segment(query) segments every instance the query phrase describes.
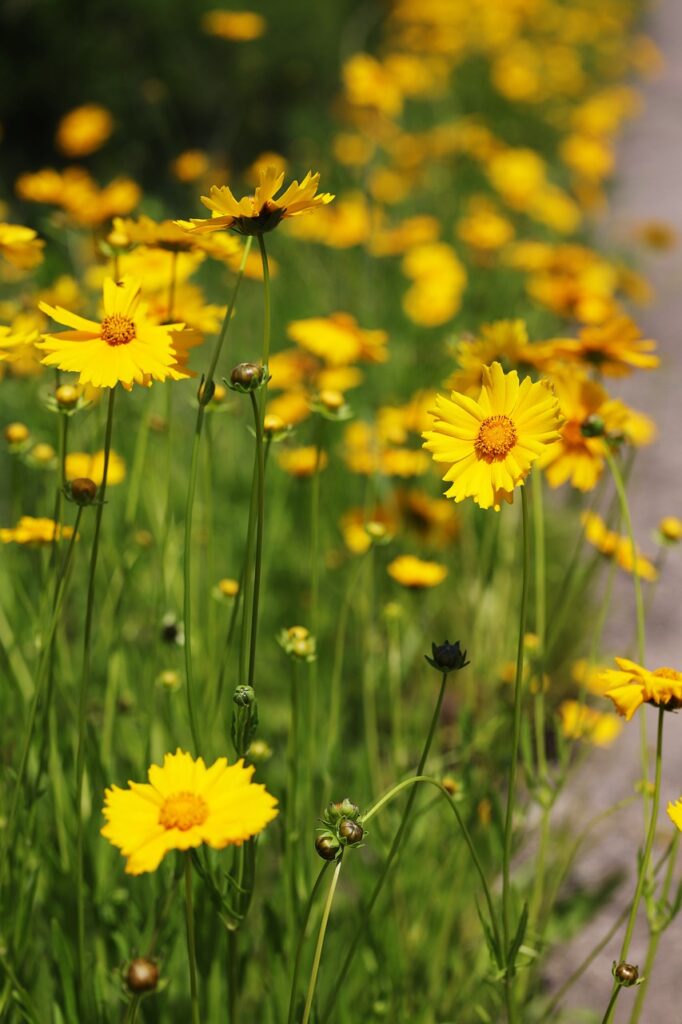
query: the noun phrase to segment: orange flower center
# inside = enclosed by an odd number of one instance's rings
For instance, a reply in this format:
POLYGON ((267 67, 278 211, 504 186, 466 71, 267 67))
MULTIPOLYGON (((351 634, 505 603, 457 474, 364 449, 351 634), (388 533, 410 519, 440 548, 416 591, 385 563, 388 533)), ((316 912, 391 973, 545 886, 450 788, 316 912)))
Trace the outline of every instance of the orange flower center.
POLYGON ((518 435, 515 427, 511 419, 505 415, 496 415, 485 419, 482 423, 477 437, 474 444, 476 454, 479 459, 488 463, 498 462, 503 460, 516 444, 518 435))
POLYGON ((208 815, 208 806, 202 797, 191 792, 183 791, 169 796, 164 801, 159 814, 159 824, 168 829, 176 828, 182 831, 186 831, 195 826, 203 824, 208 815))
POLYGON ((109 345, 113 347, 130 343, 136 336, 136 330, 134 322, 131 318, 121 314, 115 313, 104 318, 101 324, 101 338, 109 345))
POLYGON ((673 669, 668 667, 663 667, 656 669, 653 673, 654 677, 663 678, 676 681, 680 681, 680 673, 673 669))

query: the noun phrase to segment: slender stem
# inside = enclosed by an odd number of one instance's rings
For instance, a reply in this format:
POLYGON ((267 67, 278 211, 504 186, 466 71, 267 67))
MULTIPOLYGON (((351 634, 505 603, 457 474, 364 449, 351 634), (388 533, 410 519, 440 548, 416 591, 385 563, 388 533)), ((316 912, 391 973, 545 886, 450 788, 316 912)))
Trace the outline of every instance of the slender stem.
POLYGON ((131 999, 126 1012, 124 1024, 135 1024, 137 1017, 137 1013, 141 1000, 140 996, 136 995, 131 999))
MULTIPOLYGON (((356 931, 345 959, 338 974, 334 987, 329 997, 322 1020, 326 1020, 329 1016, 362 939, 366 934, 367 923, 388 876, 394 861, 398 854, 404 837, 405 829, 410 817, 417 792, 416 786, 409 794, 398 829, 395 834, 378 879, 371 894, 369 901, 362 913, 360 925, 356 931)), ((415 776, 422 776, 438 723, 447 680, 447 672, 443 672, 440 689, 432 717, 427 737, 415 776)), ((367 814, 363 819, 367 821, 367 814)))
MULTIPOLYGON (((660 792, 662 761, 663 728, 665 711, 663 707, 659 707, 655 764, 655 772, 654 791, 652 801, 650 822, 644 850, 639 866, 636 888, 621 949, 619 958, 621 962, 626 960, 631 942, 638 910, 648 873, 649 866, 657 824, 660 792)), ((622 986, 616 983, 610 1004, 604 1017, 603 1024, 607 1024, 611 1018, 611 1011, 615 1005, 619 993, 622 986)))
POLYGON ((295 955, 292 978, 292 982, 287 1019, 287 1024, 293 1024, 295 1012, 297 987, 303 948, 307 929, 316 896, 330 862, 325 862, 320 871, 311 890, 300 929, 295 955))
POLYGON ((343 853, 338 857, 322 915, 309 983, 303 1015, 302 1024, 308 1024, 316 987, 325 936, 330 914, 343 860, 343 853))
POLYGON ((526 627, 530 555, 528 541, 528 515, 525 485, 521 488, 522 506, 522 588, 517 651, 514 702, 512 750, 509 769, 507 799, 504 832, 503 857, 503 933, 507 947, 511 936, 511 893, 510 870, 512 846, 513 818, 521 721, 523 692, 524 642, 526 627))
POLYGON ((194 435, 185 513, 184 548, 184 589, 183 612, 185 627, 185 641, 184 645, 188 712, 193 742, 198 754, 200 747, 193 700, 194 680, 192 650, 191 583, 191 547, 193 512, 199 464, 199 450, 205 415, 205 406, 210 397, 211 387, 219 357, 230 326, 251 245, 251 237, 246 243, 232 293, 206 375, 199 392, 197 416, 194 435))
POLYGON ((248 681, 249 685, 254 686, 257 643, 260 588, 261 578, 264 519, 264 478, 265 474, 262 417, 255 394, 251 391, 250 396, 254 417, 254 422, 256 434, 256 480, 257 500, 256 537, 253 586, 253 600, 251 622, 251 632, 248 681))
POLYGON ((537 763, 540 779, 546 780, 548 771, 547 762, 545 732, 545 704, 544 683, 546 656, 545 648, 546 640, 546 559, 543 490, 543 478, 541 472, 535 472, 532 482, 533 518, 535 589, 535 630, 538 640, 537 668, 539 677, 537 691, 534 697, 534 713, 537 763))
POLYGON ((194 920, 192 900, 192 886, 191 857, 188 852, 185 856, 185 906, 187 947, 190 981, 192 1020, 192 1024, 201 1024, 199 1008, 197 976, 194 920))
POLYGON ((269 359, 270 350, 271 318, 271 295, 269 266, 265 243, 263 234, 258 234, 258 241, 260 250, 263 274, 264 298, 264 322, 263 343, 262 360, 263 366, 267 366, 269 359))
POLYGON ((85 911, 84 870, 84 827, 82 798, 85 764, 85 752, 88 686, 91 678, 91 649, 97 565, 102 518, 105 501, 111 445, 116 387, 110 387, 105 432, 102 480, 98 495, 89 572, 83 646, 82 669, 78 707, 78 734, 76 764, 76 785, 75 798, 77 818, 76 855, 76 899, 79 994, 82 1000, 85 988, 85 911))

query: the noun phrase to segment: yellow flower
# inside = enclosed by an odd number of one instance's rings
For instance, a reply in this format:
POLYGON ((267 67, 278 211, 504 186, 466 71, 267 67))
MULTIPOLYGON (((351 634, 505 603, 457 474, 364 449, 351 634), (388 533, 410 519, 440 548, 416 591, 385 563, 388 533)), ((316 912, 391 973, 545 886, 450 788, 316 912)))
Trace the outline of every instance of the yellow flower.
POLYGON ((676 543, 682 540, 682 521, 677 517, 672 516, 662 517, 658 525, 658 529, 663 538, 670 543, 676 543))
POLYGON ((388 336, 387 331, 361 329, 354 318, 350 314, 338 312, 326 317, 313 317, 302 320, 292 321, 287 328, 287 335, 300 346, 325 360, 331 366, 342 366, 361 360, 373 363, 385 362, 388 358, 386 347, 388 336))
POLYGON ((371 55, 359 52, 354 54, 344 62, 342 73, 345 97, 347 102, 355 106, 372 108, 391 117, 401 113, 403 102, 403 93, 395 75, 371 55))
POLYGON ((602 438, 585 436, 582 431, 583 426, 590 416, 599 415, 609 397, 606 392, 598 383, 579 375, 561 374, 552 379, 562 415, 565 419, 559 440, 547 447, 538 461, 538 466, 544 469, 550 486, 556 488, 568 481, 576 488, 584 492, 591 490, 595 487, 603 471, 605 460, 605 442, 602 438))
POLYGON ((52 544, 55 539, 60 540, 64 538, 70 538, 73 534, 73 529, 68 526, 59 526, 54 520, 42 517, 38 518, 27 516, 21 516, 17 527, 0 529, 0 540, 4 543, 16 543, 22 545, 28 545, 39 546, 45 544, 52 544))
POLYGON ((83 227, 94 227, 110 219, 117 214, 127 214, 136 206, 141 197, 141 190, 135 182, 128 178, 117 178, 101 189, 84 168, 74 166, 66 168, 62 173, 50 168, 33 173, 21 175, 15 185, 17 193, 23 200, 58 205, 66 211, 73 222, 83 227))
POLYGON ((340 527, 344 542, 349 551, 354 554, 363 554, 370 548, 372 541, 368 528, 369 524, 379 524, 384 530, 386 536, 391 536, 396 533, 398 526, 397 520, 388 508, 381 506, 375 506, 374 509, 368 510, 362 507, 348 509, 343 515, 340 521, 340 527))
POLYGON ((98 104, 85 104, 69 112, 60 120, 56 135, 57 148, 69 158, 77 158, 89 155, 101 147, 111 135, 113 128, 113 120, 109 111, 98 104))
POLYGON ((527 326, 523 319, 501 320, 483 324, 477 337, 473 339, 465 338, 458 340, 454 352, 459 368, 445 382, 445 388, 472 395, 480 391, 483 375, 483 367, 497 361, 509 369, 540 370, 550 370, 555 362, 554 348, 551 342, 530 343, 527 326))
POLYGON ((474 249, 489 252, 497 250, 512 240, 515 232, 512 223, 498 212, 494 205, 486 197, 476 196, 470 200, 466 215, 459 220, 456 226, 456 231, 459 238, 474 249))
POLYGON ((423 434, 426 448, 431 451, 435 461, 451 464, 443 479, 451 485, 445 494, 458 502, 470 497, 483 508, 493 507, 499 511, 501 501, 513 502, 513 488, 523 484, 533 461, 542 454, 546 446, 559 438, 560 414, 556 399, 545 383, 532 383, 529 377, 520 382, 516 371, 505 374, 500 363, 484 368, 483 384, 478 401, 453 391, 449 400, 439 395, 433 413, 433 428, 423 434))
POLYGON ((458 312, 467 279, 466 271, 453 249, 445 243, 435 242, 413 247, 407 252, 402 263, 402 272, 414 282, 403 297, 402 304, 406 315, 414 322, 421 326, 436 327, 448 322, 458 312))
POLYGON ((34 376, 43 372, 39 361, 40 355, 36 348, 40 335, 31 318, 20 315, 13 322, 11 327, 0 326, 0 363, 6 362, 12 375, 21 377, 34 376))
POLYGON ((563 735, 569 739, 586 740, 597 746, 603 747, 608 746, 618 737, 622 729, 622 723, 615 715, 601 712, 574 700, 568 700, 562 702, 559 708, 563 735))
POLYGON ((250 41, 261 37, 266 30, 267 24, 266 19, 259 14, 249 11, 231 11, 217 9, 208 11, 203 17, 201 24, 206 33, 231 41, 250 41))
POLYGON ((179 379, 188 375, 178 368, 178 362, 174 347, 173 332, 183 328, 183 324, 157 326, 148 319, 145 306, 140 303, 140 283, 133 279, 125 278, 117 282, 112 279, 105 279, 103 293, 104 316, 100 322, 89 320, 60 308, 40 303, 41 310, 58 322, 67 325, 71 330, 49 335, 37 346, 48 353, 42 363, 80 374, 79 383, 91 383, 97 387, 113 387, 120 382, 129 390, 134 382, 146 385, 151 380, 179 379))
POLYGON ((574 682, 581 688, 585 689, 596 696, 604 696, 605 690, 609 688, 609 684, 604 682, 604 673, 606 666, 591 663, 588 659, 582 658, 573 662, 571 666, 571 676, 574 682))
POLYGON ((279 453, 278 462, 284 471, 297 478, 305 478, 322 471, 327 467, 328 461, 327 453, 323 450, 319 450, 315 445, 287 449, 279 453))
POLYGON ((566 340, 556 344, 557 353, 560 357, 569 361, 576 361, 596 368, 606 376, 621 377, 629 374, 635 369, 656 369, 660 364, 660 358, 654 354, 656 347, 656 341, 642 338, 639 328, 628 316, 614 317, 602 324, 583 328, 580 333, 579 340, 566 340))
POLYGON ((113 786, 106 790, 103 813, 108 822, 100 832, 127 857, 125 872, 136 875, 156 869, 166 853, 172 850, 189 850, 205 843, 215 849, 222 849, 229 845, 238 845, 261 832, 277 814, 277 802, 262 785, 251 782, 255 767, 244 765, 243 758, 229 766, 226 758, 218 758, 209 769, 201 757, 196 760, 178 748, 175 754, 165 754, 163 766, 153 765, 148 770, 148 783, 129 782, 129 790, 113 786))
MULTIPOLYGON (((65 475, 68 482, 80 478, 89 478, 99 487, 103 481, 104 458, 104 450, 92 454, 81 452, 71 452, 66 455, 65 466, 65 475)), ((107 481, 108 486, 119 484, 125 479, 126 469, 124 460, 115 452, 111 450, 109 458, 107 481)))
POLYGON ((610 684, 604 695, 612 700, 619 714, 630 720, 638 708, 645 702, 667 710, 677 710, 682 707, 682 674, 675 669, 664 667, 651 671, 627 659, 615 658, 619 670, 607 669, 603 673, 604 683, 610 684))
POLYGON ((352 192, 341 197, 331 206, 319 207, 317 216, 313 218, 300 218, 291 220, 287 226, 288 233, 294 237, 303 241, 309 241, 325 245, 331 248, 342 249, 350 248, 368 241, 372 235, 372 225, 370 211, 366 197, 361 193, 352 192))
POLYGON ((210 165, 208 155, 202 150, 196 149, 192 149, 181 152, 171 163, 171 171, 175 178, 183 183, 187 183, 195 181, 207 173, 210 165))
POLYGON ((4 223, 0 223, 0 255, 14 266, 21 270, 31 269, 42 262, 45 242, 37 237, 37 233, 32 229, 23 226, 4 223))
POLYGON ((297 216, 330 203, 335 196, 327 193, 316 194, 320 175, 309 172, 301 183, 294 181, 279 198, 274 197, 283 185, 284 172, 279 172, 274 166, 261 169, 254 195, 237 200, 228 186, 212 186, 208 197, 202 196, 201 201, 213 213, 211 218, 177 222, 181 226, 196 232, 210 232, 222 229, 230 229, 246 235, 258 235, 276 228, 282 219, 297 216))
MULTIPOLYGON (((620 535, 609 529, 598 514, 590 512, 585 512, 582 517, 586 539, 604 555, 614 559, 625 572, 633 572, 632 544, 628 536, 620 535)), ((636 572, 643 579, 649 582, 656 581, 658 574, 656 567, 636 547, 636 572)))
POLYGON ((448 569, 440 563, 422 560, 412 555, 402 555, 393 560, 387 567, 388 574, 401 585, 409 589, 422 589, 434 587, 440 584, 448 574, 448 569))

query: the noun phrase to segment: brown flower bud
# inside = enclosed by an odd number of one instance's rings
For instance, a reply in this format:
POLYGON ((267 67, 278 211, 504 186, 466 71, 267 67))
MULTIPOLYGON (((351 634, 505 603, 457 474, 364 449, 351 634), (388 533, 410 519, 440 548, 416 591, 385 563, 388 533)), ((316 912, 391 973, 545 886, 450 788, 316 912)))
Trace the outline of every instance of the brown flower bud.
POLYGON ((317 837, 315 844, 316 851, 321 858, 328 861, 332 861, 336 859, 340 848, 339 842, 329 835, 321 835, 317 837))
POLYGON ((151 961, 143 958, 136 958, 131 963, 128 970, 126 978, 127 985, 130 991, 137 994, 151 991, 155 989, 158 983, 159 977, 159 971, 157 965, 151 961))
POLYGON ((613 974, 616 980, 624 987, 631 987, 637 983, 639 976, 639 971, 638 966, 622 961, 616 965, 614 964, 613 974))
POLYGON ((80 506, 86 506, 91 504, 94 500, 97 494, 97 486, 93 480, 89 478, 77 478, 71 482, 71 496, 76 503, 80 506))
POLYGON ((338 833, 341 839, 348 845, 354 845, 360 842, 364 835, 364 830, 358 823, 350 819, 343 819, 338 826, 338 833))
POLYGON ((244 362, 235 366, 230 375, 230 381, 232 385, 236 390, 248 392, 256 390, 260 385, 263 379, 263 368, 255 363, 244 362))

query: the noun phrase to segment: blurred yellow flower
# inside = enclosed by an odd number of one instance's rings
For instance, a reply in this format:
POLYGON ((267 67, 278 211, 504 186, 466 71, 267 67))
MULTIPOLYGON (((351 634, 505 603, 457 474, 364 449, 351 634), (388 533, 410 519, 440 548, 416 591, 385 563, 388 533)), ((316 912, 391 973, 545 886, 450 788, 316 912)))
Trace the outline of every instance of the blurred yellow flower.
POLYGON ((51 544, 55 540, 61 540, 65 538, 70 538, 73 534, 73 530, 70 526, 59 525, 52 519, 41 517, 22 516, 17 526, 13 528, 0 528, 0 542, 5 543, 16 543, 21 545, 36 546, 51 544))
POLYGON ((184 183, 190 183, 195 181, 205 175, 209 171, 210 163, 208 156, 203 150, 195 149, 191 149, 181 152, 171 163, 171 172, 176 179, 184 183))
POLYGON ((345 99, 352 105, 373 108, 390 117, 400 114, 403 106, 403 95, 398 81, 394 74, 370 54, 357 52, 346 60, 342 68, 342 77, 345 99))
POLYGON ((146 306, 140 302, 140 283, 131 277, 118 281, 105 279, 103 291, 103 316, 101 322, 89 320, 61 308, 40 303, 41 310, 56 321, 70 327, 67 331, 47 335, 37 346, 48 353, 42 363, 67 371, 79 373, 79 384, 90 383, 99 388, 113 387, 119 382, 129 390, 134 383, 146 385, 152 380, 180 379, 188 375, 179 368, 172 332, 182 329, 183 324, 156 325, 148 318, 146 306))
POLYGON ((382 363, 388 359, 387 345, 388 335, 386 331, 361 329, 354 317, 347 313, 337 312, 325 317, 313 317, 290 322, 287 328, 287 335, 301 347, 322 358, 331 366, 342 366, 362 360, 372 363, 382 363))
POLYGON ((15 267, 21 270, 30 270, 42 262, 45 242, 38 238, 36 231, 27 227, 5 223, 0 223, 0 255, 15 267))
POLYGON ((379 524, 384 528, 386 536, 392 536, 397 532, 398 524, 396 516, 387 508, 383 506, 376 506, 369 510, 362 507, 348 509, 343 515, 339 524, 345 545, 352 554, 364 554, 370 547, 373 541, 367 528, 369 523, 379 524))
MULTIPOLYGON (((629 537, 621 535, 609 529, 598 514, 591 512, 587 512, 582 515, 582 520, 586 539, 604 555, 614 559, 625 572, 633 572, 632 546, 629 537)), ((656 567, 636 548, 636 571, 641 578, 649 582, 656 581, 658 574, 656 567)))
POLYGON ((523 484, 533 462, 543 453, 545 446, 558 439, 561 421, 557 399, 544 383, 534 383, 527 377, 520 382, 516 370, 505 374, 499 362, 483 369, 483 383, 478 401, 453 391, 449 399, 437 396, 432 428, 424 433, 424 447, 432 453, 434 461, 448 463, 449 467, 442 479, 451 485, 445 494, 457 502, 471 496, 480 507, 499 510, 501 501, 512 502, 514 488, 523 484))
POLYGON ((500 214, 493 203, 485 197, 475 196, 469 201, 466 214, 457 222, 456 229, 457 236, 468 245, 480 251, 491 252, 501 248, 513 239, 515 232, 514 226, 509 219, 500 214))
POLYGON ((660 358, 655 354, 656 342, 649 339, 643 339, 639 328, 629 317, 622 315, 608 320, 601 325, 585 327, 581 330, 578 340, 569 339, 556 342, 557 355, 566 361, 581 362, 587 366, 593 367, 606 376, 621 377, 629 374, 636 369, 656 369, 660 364, 660 358))
POLYGON ((387 567, 388 574, 398 583, 406 588, 418 590, 434 587, 442 583, 448 574, 448 568, 439 563, 423 560, 411 555, 402 555, 393 560, 387 567))
POLYGON ((87 156, 100 148, 111 135, 114 125, 113 119, 109 111, 99 104, 89 103, 73 109, 60 119, 55 138, 57 148, 68 158, 77 158, 87 156))
POLYGON ((260 14, 250 11, 231 11, 219 9, 207 11, 203 16, 201 22, 203 30, 209 34, 231 41, 249 41, 259 38, 265 33, 267 26, 266 19, 260 14))
POLYGON ((125 873, 136 875, 155 870, 167 852, 174 850, 186 851, 206 844, 215 849, 223 849, 230 845, 239 845, 261 832, 277 815, 277 802, 262 785, 253 783, 254 766, 245 766, 243 758, 229 766, 226 757, 218 758, 209 769, 201 757, 195 759, 178 748, 175 754, 165 754, 163 766, 153 765, 148 770, 148 783, 130 782, 128 790, 113 786, 106 790, 103 813, 108 823, 100 831, 127 859, 125 873))
POLYGON ((682 520, 674 516, 662 517, 658 525, 658 529, 663 538, 670 543, 676 543, 682 540, 682 520))
MULTIPOLYGON (((66 455, 65 464, 65 475, 68 482, 80 478, 89 478, 99 487, 103 482, 104 459, 104 451, 100 450, 92 454, 81 452, 71 452, 66 455)), ((112 450, 110 452, 107 477, 107 485, 117 485, 125 479, 126 471, 125 463, 122 457, 112 450)))
POLYGON ((415 282, 403 296, 402 304, 406 315, 418 325, 432 327, 439 326, 451 320, 458 311, 467 279, 466 271, 453 249, 445 243, 434 242, 413 247, 406 254, 402 262, 403 273, 415 282))
POLYGON ((602 712, 574 700, 568 700, 561 703, 559 710, 563 735, 567 738, 577 740, 585 740, 599 747, 605 747, 611 745, 622 731, 623 724, 615 715, 602 712))
POLYGON ((330 203, 335 196, 327 193, 316 194, 320 175, 309 172, 301 183, 295 181, 276 199, 276 194, 283 187, 284 173, 271 166, 260 170, 258 184, 253 195, 237 200, 228 186, 212 186, 208 197, 202 196, 201 201, 213 213, 211 218, 176 222, 181 226, 197 232, 210 232, 222 229, 230 229, 246 235, 259 235, 274 229, 283 219, 301 215, 330 203))
POLYGON ((604 671, 604 684, 608 683, 609 688, 605 690, 605 696, 612 700, 619 714, 623 716, 629 721, 644 702, 671 711, 682 708, 682 673, 674 669, 665 667, 651 671, 627 659, 615 658, 619 670, 608 669, 604 671))
POLYGON ((326 469, 328 462, 328 456, 324 450, 319 450, 315 445, 286 449, 278 453, 278 463, 284 471, 297 478, 309 477, 326 469))

